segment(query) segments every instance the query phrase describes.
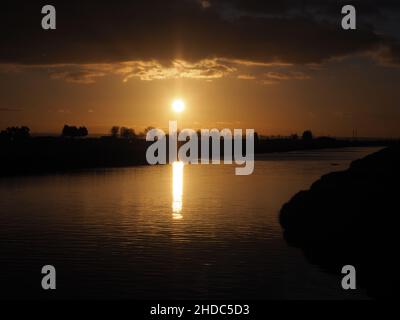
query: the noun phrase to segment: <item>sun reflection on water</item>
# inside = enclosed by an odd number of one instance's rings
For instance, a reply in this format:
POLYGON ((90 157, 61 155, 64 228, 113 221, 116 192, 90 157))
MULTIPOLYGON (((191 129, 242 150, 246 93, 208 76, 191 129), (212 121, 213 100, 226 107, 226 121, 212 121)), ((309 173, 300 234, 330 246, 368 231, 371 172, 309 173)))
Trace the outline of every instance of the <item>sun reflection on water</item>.
POLYGON ((182 211, 182 207, 183 185, 183 173, 184 163, 182 162, 174 162, 172 165, 173 173, 173 177, 172 192, 173 200, 172 205, 173 219, 178 220, 182 219, 183 218, 182 211))

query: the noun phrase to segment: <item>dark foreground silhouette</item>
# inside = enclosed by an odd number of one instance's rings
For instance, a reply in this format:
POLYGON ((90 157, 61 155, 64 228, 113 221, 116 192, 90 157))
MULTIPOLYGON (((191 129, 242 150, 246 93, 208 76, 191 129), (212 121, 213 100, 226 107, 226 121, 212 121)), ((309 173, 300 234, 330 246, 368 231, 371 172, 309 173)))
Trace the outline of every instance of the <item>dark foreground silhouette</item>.
MULTIPOLYGON (((59 172, 96 168, 103 168, 127 166, 146 165, 146 150, 151 143, 142 138, 137 137, 131 129, 121 128, 122 132, 120 136, 115 135, 98 138, 82 138, 88 132, 84 126, 80 128, 65 126, 61 137, 29 137, 29 128, 26 133, 25 127, 19 128, 13 128, 0 134, 0 176, 36 174, 59 172)), ((373 146, 384 146, 394 143, 390 140, 339 140, 325 137, 318 138, 306 137, 302 139, 287 138, 259 139, 257 134, 255 141, 255 153, 283 152, 287 151, 350 147, 373 146)), ((224 150, 223 143, 221 143, 221 157, 224 150)), ((199 143, 199 155, 201 148, 199 143)), ((245 149, 245 142, 242 143, 245 149)))
POLYGON ((400 169, 400 146, 396 145, 382 150, 359 160, 353 162, 348 170, 325 175, 311 186, 310 190, 298 192, 281 210, 280 221, 283 228, 285 238, 290 245, 301 248, 309 261, 318 265, 326 271, 340 275, 343 265, 354 265, 357 272, 357 284, 365 288, 371 297, 380 298, 391 297, 394 289, 395 263, 398 250, 395 233, 398 229, 396 216, 400 213, 399 191, 400 169))
POLYGON ((99 138, 76 139, 51 137, 38 137, 34 138, 12 141, 7 140, 0 142, 0 176, 14 175, 37 174, 96 168, 116 167, 142 165, 147 164, 145 155, 149 143, 144 140, 138 139, 117 139, 109 138, 105 139, 99 138))

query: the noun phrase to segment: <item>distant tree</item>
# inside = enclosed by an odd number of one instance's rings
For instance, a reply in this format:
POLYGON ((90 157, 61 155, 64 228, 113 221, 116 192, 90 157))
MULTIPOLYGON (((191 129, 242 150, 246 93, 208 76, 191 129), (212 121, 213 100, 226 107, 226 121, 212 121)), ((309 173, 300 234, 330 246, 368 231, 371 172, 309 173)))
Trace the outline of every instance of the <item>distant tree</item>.
POLYGON ((313 135, 311 131, 309 130, 307 130, 303 132, 302 139, 306 141, 309 141, 313 139, 313 135))
POLYGON ((88 129, 85 127, 79 127, 77 131, 78 137, 84 137, 88 136, 88 129))
POLYGON ((297 134, 291 134, 290 138, 293 140, 298 140, 298 138, 299 138, 297 134))
POLYGON ((117 138, 119 134, 120 130, 120 127, 118 126, 113 126, 110 131, 111 132, 111 136, 115 138, 117 138))
POLYGON ((254 134, 255 145, 258 145, 259 141, 259 135, 256 131, 254 134))
POLYGON ((67 137, 72 137, 73 135, 73 129, 72 127, 68 125, 64 125, 62 132, 62 136, 67 137))
POLYGON ((138 138, 142 139, 146 139, 147 133, 152 130, 156 128, 150 126, 143 129, 145 130, 138 133, 135 133, 135 137, 138 138))
POLYGON ((20 127, 9 127, 5 130, 3 130, 0 134, 1 137, 7 138, 13 140, 15 140, 26 139, 30 137, 30 130, 28 127, 24 126, 20 127))
POLYGON ((133 139, 136 138, 136 134, 134 130, 135 129, 130 128, 122 127, 120 129, 120 134, 121 138, 129 139, 133 139))
POLYGON ((146 135, 149 131, 150 131, 156 128, 153 128, 155 127, 149 126, 147 127, 146 127, 144 131, 146 135))
POLYGON ((78 127, 74 126, 65 125, 63 128, 62 132, 62 136, 67 137, 73 138, 76 137, 84 137, 88 135, 88 131, 86 127, 82 127, 76 128, 78 127))

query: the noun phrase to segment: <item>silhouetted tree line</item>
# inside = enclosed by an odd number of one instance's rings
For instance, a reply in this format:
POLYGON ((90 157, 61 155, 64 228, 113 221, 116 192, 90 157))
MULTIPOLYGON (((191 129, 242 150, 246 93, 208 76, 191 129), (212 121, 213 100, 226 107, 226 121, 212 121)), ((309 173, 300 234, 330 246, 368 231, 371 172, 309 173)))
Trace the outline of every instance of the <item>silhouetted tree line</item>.
MULTIPOLYGON (((306 141, 310 141, 314 139, 314 137, 312 131, 308 130, 307 130, 303 132, 302 137, 301 135, 302 140, 306 141)), ((279 139, 286 139, 295 140, 299 140, 299 135, 296 133, 294 133, 287 137, 278 135, 279 136, 272 136, 272 138, 279 139)))
POLYGON ((303 132, 302 139, 306 141, 314 140, 313 139, 313 135, 311 131, 309 130, 307 130, 303 132))
POLYGON ((111 136, 115 138, 133 139, 137 138, 138 136, 133 128, 121 127, 117 126, 113 126, 111 129, 111 136))
POLYGON ((9 127, 6 129, 0 132, 0 137, 12 140, 15 140, 26 139, 30 137, 30 130, 28 127, 24 126, 20 127, 9 127))
MULTIPOLYGON (((115 138, 133 139, 145 137, 148 131, 155 129, 152 127, 147 127, 144 131, 137 134, 133 128, 121 127, 117 126, 113 126, 110 131, 112 137, 115 138)), ((0 132, 0 138, 4 139, 15 140, 25 139, 30 137, 30 129, 25 126, 20 127, 10 127, 0 132)), ((84 137, 88 136, 88 130, 85 126, 80 127, 74 126, 64 125, 62 132, 62 136, 65 137, 75 138, 76 137, 84 137)), ((302 141, 310 141, 314 138, 313 134, 311 130, 305 130, 302 135, 302 141)), ((293 134, 289 136, 291 140, 298 140, 299 136, 297 134, 293 134)), ((257 144, 260 138, 257 133, 255 133, 255 138, 257 144)), ((197 131, 198 136, 200 136, 200 130, 197 131)))
POLYGON ((76 137, 86 137, 88 134, 88 129, 85 127, 81 127, 71 126, 65 125, 62 131, 62 136, 67 137, 73 138, 76 137))
MULTIPOLYGON (((314 137, 312 131, 310 130, 305 130, 301 136, 302 140, 306 141, 310 141, 313 140, 314 137)), ((299 140, 299 135, 296 133, 294 133, 289 136, 291 140, 299 140)))

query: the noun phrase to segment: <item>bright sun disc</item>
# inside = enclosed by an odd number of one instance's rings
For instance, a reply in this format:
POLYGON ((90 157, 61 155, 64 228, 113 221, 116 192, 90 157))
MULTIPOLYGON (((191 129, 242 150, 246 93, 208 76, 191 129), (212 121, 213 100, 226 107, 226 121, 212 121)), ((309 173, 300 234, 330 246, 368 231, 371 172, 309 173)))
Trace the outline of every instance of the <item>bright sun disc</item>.
POLYGON ((180 99, 176 99, 178 100, 174 100, 172 104, 172 107, 174 111, 179 113, 184 111, 185 105, 184 101, 180 99))

